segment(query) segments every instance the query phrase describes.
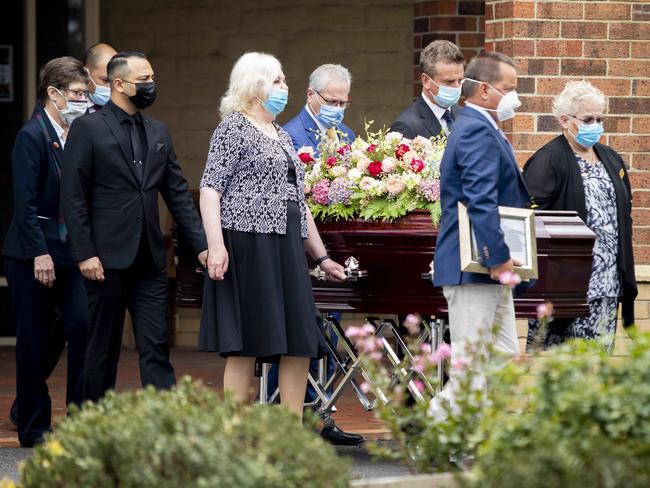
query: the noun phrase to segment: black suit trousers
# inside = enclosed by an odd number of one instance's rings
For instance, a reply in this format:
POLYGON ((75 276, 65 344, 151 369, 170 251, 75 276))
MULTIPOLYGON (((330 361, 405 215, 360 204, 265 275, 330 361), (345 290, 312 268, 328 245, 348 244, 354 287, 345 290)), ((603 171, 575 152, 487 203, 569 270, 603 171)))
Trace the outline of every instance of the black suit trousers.
POLYGON ((83 278, 76 267, 55 267, 56 279, 53 288, 47 288, 35 279, 33 260, 25 260, 6 257, 6 272, 12 303, 12 309, 16 322, 16 385, 18 416, 18 434, 22 445, 29 445, 51 429, 51 402, 46 381, 55 366, 65 341, 68 345, 67 368, 67 386, 66 403, 80 404, 82 399, 83 372, 88 326, 88 307, 83 278))
POLYGON ((115 388, 118 362, 120 353, 125 313, 127 308, 131 316, 139 358, 140 373, 143 386, 152 385, 157 388, 169 388, 175 384, 175 375, 169 359, 168 298, 168 282, 165 269, 155 266, 145 234, 142 234, 135 261, 125 270, 105 269, 103 282, 86 280, 91 323, 87 346, 84 388, 84 399, 95 401, 99 400, 107 390, 115 388))

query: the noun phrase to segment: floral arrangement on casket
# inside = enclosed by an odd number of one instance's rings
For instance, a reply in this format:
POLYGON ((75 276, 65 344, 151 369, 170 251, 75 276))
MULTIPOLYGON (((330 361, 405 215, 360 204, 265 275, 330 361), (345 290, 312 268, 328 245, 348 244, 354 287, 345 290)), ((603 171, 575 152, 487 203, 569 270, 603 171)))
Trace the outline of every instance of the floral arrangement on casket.
POLYGON ((305 167, 305 191, 307 202, 315 219, 322 221, 357 218, 372 220, 392 221, 416 210, 429 210, 431 214, 433 223, 437 225, 440 215, 440 163, 446 142, 444 134, 429 139, 419 136, 411 140, 404 138, 402 134, 384 129, 377 132, 370 132, 371 121, 365 127, 366 139, 359 137, 350 144, 342 137, 336 138, 322 137, 319 141, 317 157, 312 147, 306 146, 298 149, 298 155, 305 167))

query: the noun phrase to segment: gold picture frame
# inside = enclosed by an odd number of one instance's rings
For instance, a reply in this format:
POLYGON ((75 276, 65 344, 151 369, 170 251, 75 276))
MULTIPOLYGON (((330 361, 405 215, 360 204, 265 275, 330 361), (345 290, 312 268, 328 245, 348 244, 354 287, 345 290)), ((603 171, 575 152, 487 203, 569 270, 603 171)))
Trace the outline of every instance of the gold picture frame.
MULTIPOLYGON (((535 227, 535 210, 501 206, 498 207, 501 220, 501 227, 504 233, 506 243, 510 249, 511 257, 524 263, 520 266, 515 266, 513 271, 526 280, 538 278, 538 266, 535 227)), ((488 274, 490 270, 482 264, 481 257, 469 217, 466 206, 459 201, 458 206, 459 240, 460 249, 461 271, 488 274)))

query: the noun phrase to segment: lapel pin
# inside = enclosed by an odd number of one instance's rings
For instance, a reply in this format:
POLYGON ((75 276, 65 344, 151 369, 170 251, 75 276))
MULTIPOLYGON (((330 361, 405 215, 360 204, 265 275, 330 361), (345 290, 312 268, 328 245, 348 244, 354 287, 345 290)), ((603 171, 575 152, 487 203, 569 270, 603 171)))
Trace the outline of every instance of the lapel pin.
POLYGON ((623 179, 625 175, 625 173, 624 169, 621 169, 619 173, 620 180, 621 179, 623 179))
POLYGON ((59 149, 59 145, 58 142, 54 141, 53 143, 53 147, 56 149, 59 149))

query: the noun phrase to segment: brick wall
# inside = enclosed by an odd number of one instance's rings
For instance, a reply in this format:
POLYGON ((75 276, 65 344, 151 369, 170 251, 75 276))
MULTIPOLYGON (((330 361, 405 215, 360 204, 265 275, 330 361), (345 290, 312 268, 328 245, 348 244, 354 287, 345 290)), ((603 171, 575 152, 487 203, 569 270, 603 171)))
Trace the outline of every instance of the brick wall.
POLYGON ((589 0, 588 1, 488 0, 486 4, 486 49, 496 50, 512 56, 517 63, 522 104, 517 116, 506 128, 517 151, 520 163, 524 162, 532 153, 559 132, 559 125, 550 114, 552 100, 569 80, 587 79, 602 90, 608 98, 605 142, 621 153, 628 165, 634 190, 635 252, 637 263, 650 263, 650 80, 650 2, 589 0))
POLYGON ((421 49, 434 40, 441 39, 451 41, 460 47, 465 57, 469 59, 484 48, 484 23, 485 1, 481 0, 464 1, 460 0, 433 0, 429 1, 415 1, 413 5, 414 14, 413 27, 414 52, 413 59, 413 77, 414 81, 413 92, 414 98, 421 93, 419 58, 421 49))
POLYGON ((353 77, 351 96, 354 102, 346 114, 346 121, 355 131, 363 131, 364 118, 375 120, 377 125, 390 122, 411 102, 412 4, 403 0, 357 0, 351 3, 340 0, 253 0, 242 2, 219 0, 112 0, 101 3, 101 37, 119 50, 140 49, 150 56, 159 88, 159 97, 149 113, 165 122, 170 129, 178 156, 191 187, 197 187, 205 162, 210 134, 218 123, 217 106, 226 88, 230 69, 239 55, 250 50, 259 50, 275 54, 281 61, 291 89, 289 105, 278 121, 285 122, 295 115, 305 102, 308 75, 318 65, 327 62, 341 63, 349 68, 353 77))

